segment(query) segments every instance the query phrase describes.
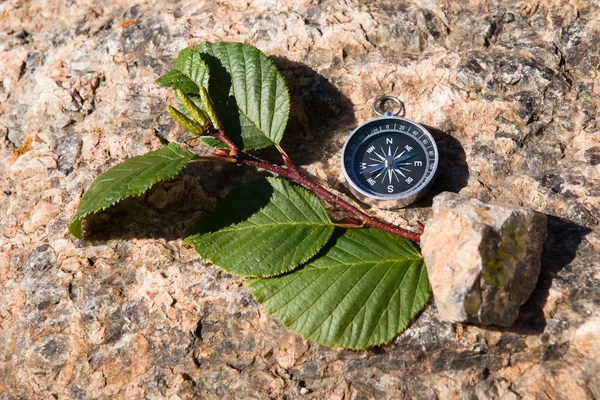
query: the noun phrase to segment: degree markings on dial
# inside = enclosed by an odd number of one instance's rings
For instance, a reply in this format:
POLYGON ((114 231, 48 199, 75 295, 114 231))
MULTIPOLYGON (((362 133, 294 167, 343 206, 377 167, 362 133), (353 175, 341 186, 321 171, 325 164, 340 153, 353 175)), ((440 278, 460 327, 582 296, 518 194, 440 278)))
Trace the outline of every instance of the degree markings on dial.
POLYGON ((431 163, 436 162, 437 154, 432 154, 435 147, 435 143, 427 131, 405 122, 399 122, 391 120, 385 120, 372 125, 364 131, 359 131, 355 138, 358 142, 350 143, 345 149, 352 153, 352 158, 344 163, 348 171, 350 179, 359 178, 368 193, 397 195, 416 191, 421 183, 432 175, 431 163))

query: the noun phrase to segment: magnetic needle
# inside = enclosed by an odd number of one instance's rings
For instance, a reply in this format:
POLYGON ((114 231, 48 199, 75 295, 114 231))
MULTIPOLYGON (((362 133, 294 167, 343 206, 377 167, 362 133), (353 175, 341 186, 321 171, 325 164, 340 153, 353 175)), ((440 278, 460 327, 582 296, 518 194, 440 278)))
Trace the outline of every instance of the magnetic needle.
POLYGON ((429 131, 416 122, 398 116, 403 108, 403 103, 397 98, 390 96, 381 96, 374 101, 373 110, 379 117, 366 122, 356 128, 347 139, 342 152, 342 166, 344 177, 352 193, 361 201, 384 208, 393 208, 404 207, 416 201, 424 195, 433 183, 438 166, 439 154, 435 141, 429 131), (397 106, 393 113, 389 111, 385 112, 381 108, 384 102, 393 101, 397 106))

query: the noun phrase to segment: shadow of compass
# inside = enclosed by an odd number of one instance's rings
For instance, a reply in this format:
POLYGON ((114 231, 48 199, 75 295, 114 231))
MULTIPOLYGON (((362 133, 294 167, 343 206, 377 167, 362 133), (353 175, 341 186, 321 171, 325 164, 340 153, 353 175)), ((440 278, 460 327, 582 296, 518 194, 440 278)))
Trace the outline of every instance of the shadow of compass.
POLYGON ((459 141, 448 132, 420 123, 424 127, 431 133, 435 140, 439 151, 439 163, 435 182, 433 186, 425 196, 415 204, 409 206, 408 208, 428 208, 432 206, 432 201, 435 196, 443 192, 452 192, 457 193, 468 184, 469 174, 465 151, 459 141))
MULTIPOLYGON (((357 125, 354 115, 352 102, 327 78, 305 64, 282 57, 270 57, 284 77, 288 85, 291 103, 288 124, 281 145, 297 164, 304 165, 325 160, 332 155, 342 151, 337 142, 333 143, 335 138, 340 135, 347 136, 357 125)), ((279 161, 277 154, 274 160, 279 161)))

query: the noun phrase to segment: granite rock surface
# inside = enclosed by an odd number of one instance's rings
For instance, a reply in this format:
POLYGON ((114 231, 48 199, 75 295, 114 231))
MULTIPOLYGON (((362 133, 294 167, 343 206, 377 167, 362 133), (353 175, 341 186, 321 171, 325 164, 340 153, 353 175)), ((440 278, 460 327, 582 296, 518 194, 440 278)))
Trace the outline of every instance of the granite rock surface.
POLYGON ((597 120, 600 94, 600 4, 595 0, 384 0, 380 1, 332 0, 177 1, 167 2, 4 0, 0 6, 0 398, 133 398, 488 399, 600 399, 597 316, 600 309, 600 126, 597 120), (538 284, 513 327, 489 329, 440 321, 432 302, 406 331, 386 346, 361 352, 325 348, 303 340, 264 313, 237 278, 223 273, 180 244, 180 238, 201 218, 207 215, 231 188, 264 173, 228 165, 195 164, 173 181, 162 183, 142 197, 126 201, 102 216, 94 239, 78 242, 65 231, 83 192, 101 172, 127 158, 160 147, 165 140, 184 142, 186 136, 163 111, 174 98, 152 82, 169 69, 180 49, 199 42, 219 40, 249 42, 264 51, 280 67, 292 92, 292 113, 283 146, 298 164, 346 194, 339 182, 341 148, 349 131, 371 116, 370 100, 381 94, 397 95, 406 103, 406 116, 431 128, 441 152, 440 174, 432 192, 416 206, 398 212, 369 210, 380 217, 409 228, 430 217, 433 196, 443 191, 532 208, 549 216, 538 284))
POLYGON ((473 323, 485 325, 511 326, 518 318, 520 306, 524 304, 536 287, 541 266, 540 257, 547 234, 547 219, 545 215, 522 207, 497 203, 485 203, 476 199, 444 191, 433 199, 433 214, 427 222, 421 241, 421 247, 439 316, 443 321, 473 323))

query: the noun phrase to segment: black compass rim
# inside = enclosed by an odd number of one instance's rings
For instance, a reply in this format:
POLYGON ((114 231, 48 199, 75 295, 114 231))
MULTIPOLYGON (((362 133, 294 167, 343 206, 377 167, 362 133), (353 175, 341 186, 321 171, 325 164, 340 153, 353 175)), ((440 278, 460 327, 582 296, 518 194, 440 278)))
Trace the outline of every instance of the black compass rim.
MULTIPOLYGON (((419 123, 404 117, 394 116, 383 116, 381 117, 373 118, 356 127, 349 135, 346 140, 343 147, 341 161, 343 174, 346 181, 351 187, 362 195, 370 199, 386 201, 390 201, 403 200, 419 194, 423 190, 428 187, 430 183, 435 177, 439 163, 439 151, 435 140, 429 131, 419 123), (412 189, 408 191, 397 194, 385 195, 387 194, 374 194, 363 189, 351 179, 345 165, 348 144, 352 142, 354 135, 367 125, 381 120, 393 120, 402 121, 414 126, 419 129, 429 138, 432 145, 435 157, 433 168, 427 177, 412 189)), ((396 129, 390 129, 393 131, 396 129)))

